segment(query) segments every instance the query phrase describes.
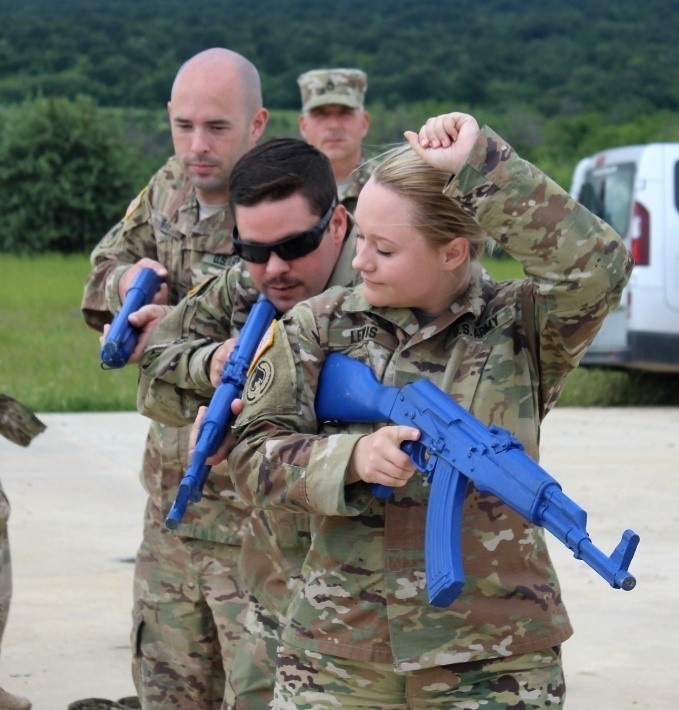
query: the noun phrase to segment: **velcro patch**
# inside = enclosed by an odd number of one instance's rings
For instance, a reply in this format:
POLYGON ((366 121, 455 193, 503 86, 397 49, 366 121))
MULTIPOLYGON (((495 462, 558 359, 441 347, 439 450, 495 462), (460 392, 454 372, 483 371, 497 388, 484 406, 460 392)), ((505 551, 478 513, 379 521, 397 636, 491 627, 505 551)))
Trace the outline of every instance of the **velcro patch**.
POLYGON ((265 359, 258 361, 252 374, 249 378, 245 394, 245 398, 246 402, 251 404, 257 401, 270 387, 274 379, 274 367, 270 360, 265 359))
POLYGON ((274 319, 261 339, 254 356, 251 364, 248 370, 248 377, 252 374, 257 363, 261 356, 273 345, 276 323, 277 321, 274 319))
POLYGON ((216 276, 208 276, 207 278, 194 286, 190 289, 189 289, 187 293, 187 297, 193 296, 210 283, 216 279, 216 276))
POLYGON ((127 219, 134 213, 141 203, 142 198, 148 190, 148 185, 142 189, 142 190, 130 203, 127 208, 125 215, 125 219, 127 219))

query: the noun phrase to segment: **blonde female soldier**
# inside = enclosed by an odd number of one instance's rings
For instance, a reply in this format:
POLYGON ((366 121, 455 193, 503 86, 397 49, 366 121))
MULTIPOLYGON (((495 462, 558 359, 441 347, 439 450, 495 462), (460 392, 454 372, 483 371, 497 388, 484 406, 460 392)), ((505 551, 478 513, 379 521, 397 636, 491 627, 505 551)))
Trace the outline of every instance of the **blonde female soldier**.
POLYGON ((537 460, 540 422, 557 400, 569 372, 574 369, 609 311, 617 305, 632 262, 618 235, 532 165, 521 159, 506 141, 465 113, 450 113, 429 119, 418 133, 406 132, 408 144, 392 152, 378 165, 360 195, 355 215, 359 234, 354 264, 364 283, 355 289, 334 289, 296 306, 278 325, 271 344, 261 354, 244 393, 245 407, 233 428, 238 442, 229 459, 238 491, 256 506, 312 513, 311 546, 303 567, 304 585, 292 600, 278 656, 274 708, 539 708, 561 706, 566 695, 559 646, 573 633, 542 532, 497 499, 468 487, 462 524, 462 546, 466 583, 459 597, 445 610, 428 604, 424 566, 424 525, 430 488, 399 445, 418 438, 418 430, 407 426, 331 425, 316 420, 314 402, 319 372, 329 352, 338 351, 369 365, 383 384, 398 386, 426 377, 486 423, 508 428, 537 460), (479 264, 483 241, 489 236, 523 266, 525 279, 496 284, 479 264), (394 496, 386 502, 372 495, 373 482, 394 487, 394 496))

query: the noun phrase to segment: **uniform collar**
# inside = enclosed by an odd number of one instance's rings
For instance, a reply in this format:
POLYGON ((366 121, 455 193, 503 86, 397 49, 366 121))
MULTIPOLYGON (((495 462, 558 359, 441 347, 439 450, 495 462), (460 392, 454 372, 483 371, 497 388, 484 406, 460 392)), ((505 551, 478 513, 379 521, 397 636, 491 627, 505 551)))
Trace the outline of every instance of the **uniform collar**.
POLYGON ((478 319, 484 310, 489 297, 489 292, 494 289, 495 282, 478 261, 471 264, 472 272, 469 287, 456 301, 452 303, 447 311, 441 314, 429 324, 421 327, 412 309, 403 308, 394 308, 374 307, 367 302, 360 285, 348 296, 343 305, 343 309, 348 312, 369 312, 393 324, 411 336, 421 329, 433 330, 432 332, 444 329, 464 316, 470 313, 474 320, 478 319))

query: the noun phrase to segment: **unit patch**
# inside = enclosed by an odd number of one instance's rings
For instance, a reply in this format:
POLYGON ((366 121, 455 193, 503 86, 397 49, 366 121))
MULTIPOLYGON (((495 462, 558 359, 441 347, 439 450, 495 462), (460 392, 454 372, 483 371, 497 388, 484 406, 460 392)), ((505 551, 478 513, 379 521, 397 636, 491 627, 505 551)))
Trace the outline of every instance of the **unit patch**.
POLYGON ((142 189, 142 190, 130 203, 127 208, 125 215, 125 219, 129 219, 132 214, 134 213, 141 203, 141 201, 145 194, 148 190, 148 185, 142 189))
POLYGON ((269 388, 273 382, 274 374, 274 368, 272 363, 267 359, 263 359, 258 361, 248 381, 245 397, 246 402, 253 403, 257 401, 269 388))

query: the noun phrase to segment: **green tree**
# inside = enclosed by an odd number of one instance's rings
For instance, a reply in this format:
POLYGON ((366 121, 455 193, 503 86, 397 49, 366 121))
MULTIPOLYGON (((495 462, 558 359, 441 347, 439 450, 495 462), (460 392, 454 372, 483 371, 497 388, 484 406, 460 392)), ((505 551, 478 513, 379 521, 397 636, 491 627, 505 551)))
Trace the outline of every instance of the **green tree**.
POLYGON ((33 253, 48 251, 67 253, 89 250, 120 217, 131 198, 140 187, 134 166, 139 163, 134 149, 124 144, 120 124, 98 110, 91 99, 82 96, 74 100, 55 97, 39 97, 2 110, 0 136, 0 201, 3 217, 0 227, 0 252, 33 253))

